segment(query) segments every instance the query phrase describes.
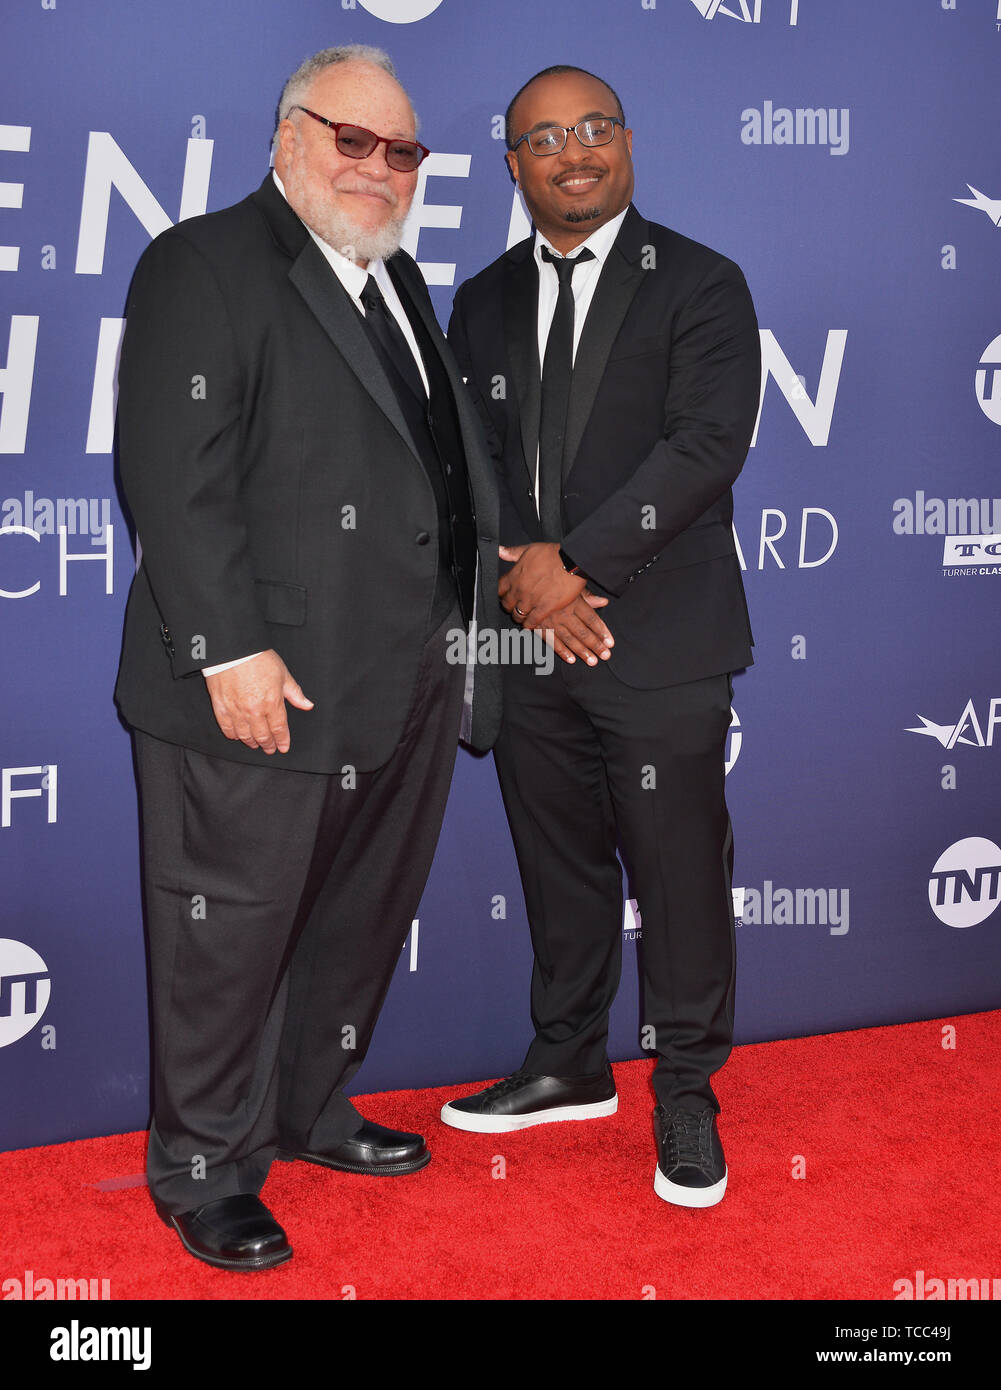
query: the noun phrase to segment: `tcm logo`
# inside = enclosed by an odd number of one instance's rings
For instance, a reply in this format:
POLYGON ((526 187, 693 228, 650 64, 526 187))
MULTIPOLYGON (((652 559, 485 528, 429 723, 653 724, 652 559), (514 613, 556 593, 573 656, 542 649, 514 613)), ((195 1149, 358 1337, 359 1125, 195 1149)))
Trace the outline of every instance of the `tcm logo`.
MULTIPOLYGON (((713 20, 719 15, 745 23, 761 23, 763 0, 728 0, 728 4, 720 0, 691 0, 705 20, 713 20)), ((788 0, 789 26, 795 26, 798 21, 799 0, 788 0)), ((770 13, 784 8, 783 4, 769 3, 770 13)))
POLYGON ((974 572, 981 574, 1001 572, 1001 536, 995 534, 977 535, 949 536, 945 538, 943 554, 943 570, 974 572))
POLYGON ((50 977, 46 964, 39 954, 24 943, 10 939, 0 938, 0 1047, 14 1043, 27 1034, 41 1019, 50 998, 50 977))
POLYGON ((980 366, 975 375, 975 390, 978 402, 983 412, 993 423, 1001 425, 1001 335, 998 335, 986 348, 980 360, 980 366))
POLYGON ((991 221, 995 227, 1001 227, 1001 199, 991 199, 971 185, 967 184, 970 193, 975 195, 971 198, 954 198, 953 201, 968 206, 985 213, 991 221))
MULTIPOLYGON (((440 7, 444 0, 359 0, 362 8, 378 19, 388 23, 401 24, 414 23, 427 17, 440 7)), ((342 0, 342 9, 349 10, 356 8, 355 0, 342 0)))
POLYGON ((938 859, 929 878, 929 902, 936 915, 944 924, 958 928, 964 928, 978 924, 991 915, 1001 901, 1001 849, 994 843, 981 837, 969 837, 953 844, 938 859))
POLYGON ((958 720, 952 725, 938 725, 921 715, 917 715, 923 727, 909 727, 904 731, 936 738, 947 751, 953 749, 957 743, 981 748, 993 746, 995 728, 1001 725, 1001 698, 992 698, 986 710, 986 738, 972 699, 968 701, 958 720))

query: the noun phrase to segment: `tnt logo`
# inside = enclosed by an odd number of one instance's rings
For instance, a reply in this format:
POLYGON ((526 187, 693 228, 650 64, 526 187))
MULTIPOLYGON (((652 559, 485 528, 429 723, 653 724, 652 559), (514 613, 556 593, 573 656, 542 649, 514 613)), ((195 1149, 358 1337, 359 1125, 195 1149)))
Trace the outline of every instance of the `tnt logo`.
POLYGON ((45 963, 39 954, 25 944, 15 940, 0 938, 0 1047, 16 1042, 30 1031, 41 1018, 49 1001, 50 991, 50 977, 45 963))
POLYGON ((963 928, 978 924, 991 915, 1001 901, 1001 848, 985 838, 969 837, 953 844, 938 859, 929 879, 929 902, 938 919, 952 927, 963 928))
POLYGON ((978 402, 983 412, 993 423, 1001 425, 1001 335, 998 335, 986 348, 980 360, 980 368, 976 371, 975 388, 978 402))

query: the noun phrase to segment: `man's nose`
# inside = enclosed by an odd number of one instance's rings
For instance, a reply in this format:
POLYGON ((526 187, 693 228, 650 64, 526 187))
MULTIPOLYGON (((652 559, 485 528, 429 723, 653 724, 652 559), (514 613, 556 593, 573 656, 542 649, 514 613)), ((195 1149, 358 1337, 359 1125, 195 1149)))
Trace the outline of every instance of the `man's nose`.
POLYGON ((584 145, 579 139, 575 130, 569 130, 567 134, 567 140, 561 155, 563 159, 575 164, 588 157, 590 153, 590 148, 584 145))
POLYGON ((356 161, 359 169, 367 176, 383 180, 389 177, 392 172, 388 164, 386 156, 386 147, 379 143, 370 154, 356 161))

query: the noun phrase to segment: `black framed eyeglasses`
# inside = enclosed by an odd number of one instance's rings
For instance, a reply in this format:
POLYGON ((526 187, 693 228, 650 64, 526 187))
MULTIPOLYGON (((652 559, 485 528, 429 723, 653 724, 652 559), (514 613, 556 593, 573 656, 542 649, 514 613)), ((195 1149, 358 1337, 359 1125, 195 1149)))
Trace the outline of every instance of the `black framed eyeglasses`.
POLYGON ((392 137, 380 137, 368 129, 350 123, 334 122, 303 106, 295 105, 290 110, 300 110, 334 132, 338 152, 348 157, 362 159, 369 157, 380 143, 385 145, 385 157, 388 167, 398 172, 413 172, 432 151, 420 143, 392 137))
POLYGON ((572 130, 581 146, 592 147, 605 145, 613 141, 616 125, 626 128, 622 119, 615 117, 600 116, 585 118, 570 127, 553 126, 531 131, 521 136, 511 148, 515 151, 523 141, 527 141, 531 152, 537 156, 548 156, 557 154, 564 149, 569 132, 572 130))

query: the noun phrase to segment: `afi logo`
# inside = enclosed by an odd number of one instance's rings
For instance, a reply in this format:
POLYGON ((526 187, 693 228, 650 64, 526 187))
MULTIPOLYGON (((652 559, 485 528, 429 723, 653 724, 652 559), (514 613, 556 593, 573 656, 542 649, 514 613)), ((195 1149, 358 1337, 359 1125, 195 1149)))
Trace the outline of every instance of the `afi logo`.
POLYGON ((967 703, 956 723, 952 725, 939 725, 919 714, 919 718, 923 727, 909 727, 904 731, 936 738, 947 751, 953 749, 957 743, 981 748, 993 746, 995 728, 1001 725, 1001 698, 991 698, 987 709, 986 738, 977 714, 972 697, 967 703))
POLYGON ((0 1047, 12 1044, 28 1033, 42 1017, 50 997, 50 977, 45 962, 38 953, 23 943, 15 940, 0 938, 0 1047))
POLYGON ((964 928, 978 924, 991 915, 1001 901, 1001 849, 995 843, 980 837, 969 837, 953 844, 937 860, 929 879, 929 902, 938 919, 951 927, 964 928))
MULTIPOLYGON (((417 22, 427 17, 441 5, 442 0, 360 0, 362 7, 376 18, 388 23, 403 24, 417 22)), ((342 8, 353 9, 355 4, 351 0, 342 8)))
MULTIPOLYGON (((745 23, 761 23, 762 0, 729 0, 728 4, 720 0, 691 0, 705 20, 714 20, 718 14, 745 23)), ((789 0, 789 25, 793 26, 797 25, 799 0, 789 0)))

